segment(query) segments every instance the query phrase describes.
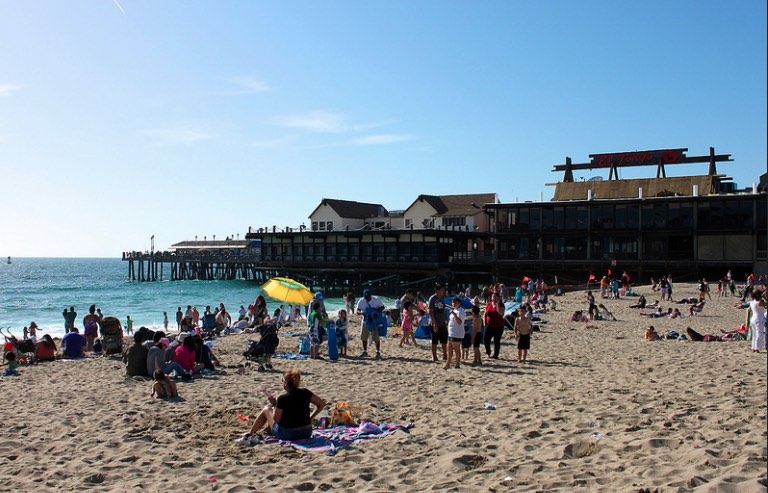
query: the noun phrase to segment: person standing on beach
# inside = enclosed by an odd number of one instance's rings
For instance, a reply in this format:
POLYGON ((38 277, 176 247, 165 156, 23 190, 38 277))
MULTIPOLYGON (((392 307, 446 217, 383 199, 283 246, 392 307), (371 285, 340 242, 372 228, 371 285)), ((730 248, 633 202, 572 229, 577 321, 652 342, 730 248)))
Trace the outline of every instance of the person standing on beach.
POLYGON ((483 323, 479 306, 473 305, 471 310, 472 316, 472 328, 471 333, 473 353, 474 354, 472 365, 482 365, 480 346, 482 341, 483 323))
POLYGON ((447 360, 448 326, 448 322, 445 309, 444 296, 445 298, 445 287, 441 284, 437 284, 435 288, 435 293, 429 298, 428 307, 432 330, 431 338, 433 361, 438 362, 437 351, 437 346, 440 342, 443 356, 443 360, 447 360))
POLYGON ((168 317, 167 312, 164 312, 163 316, 164 318, 163 322, 164 328, 164 329, 167 333, 168 329, 169 321, 168 317))
POLYGON ((705 297, 709 297, 709 300, 712 301, 709 285, 706 278, 701 278, 699 285, 699 301, 705 301, 705 297))
POLYGON ((452 308, 450 312, 448 324, 448 333, 450 346, 446 362, 444 368, 449 369, 452 361, 455 357, 455 368, 460 368, 462 353, 462 344, 465 334, 465 327, 464 322, 466 315, 465 311, 461 306, 461 298, 455 297, 452 301, 452 308))
POLYGON ((133 321, 130 316, 131 315, 127 315, 126 326, 126 334, 129 335, 133 333, 133 321))
POLYGON ((180 332, 181 330, 181 322, 184 316, 180 306, 179 306, 177 310, 176 315, 177 328, 180 332))
POLYGON ((194 326, 197 327, 199 326, 200 315, 195 305, 192 310, 192 315, 194 326))
POLYGON ((312 311, 308 316, 310 343, 310 359, 323 359, 320 356, 320 350, 323 340, 323 333, 325 330, 325 325, 328 320, 327 316, 321 311, 321 305, 319 301, 314 301, 312 305, 312 311))
POLYGON ((361 339, 363 346, 363 352, 360 357, 368 357, 367 349, 369 336, 371 338, 376 348, 376 359, 381 359, 380 346, 380 339, 379 328, 376 322, 376 317, 383 317, 384 303, 377 297, 372 295, 370 290, 366 289, 363 293, 363 297, 357 302, 356 313, 363 315, 361 326, 361 339))
POLYGON ((667 301, 672 301, 673 284, 671 275, 670 273, 667 277, 667 301))
POLYGON ((96 313, 96 305, 91 305, 89 309, 89 314, 84 317, 83 321, 84 329, 84 333, 87 343, 87 349, 89 352, 93 351, 93 345, 95 340, 98 336, 100 325, 100 321, 98 316, 96 313))
POLYGON ((65 328, 66 332, 70 332, 75 327, 75 323, 77 318, 77 313, 74 306, 71 306, 69 312, 66 313, 66 321, 65 328))
POLYGON ((750 324, 751 338, 751 348, 754 352, 758 352, 766 347, 766 304, 761 291, 754 291, 752 294, 752 300, 749 307, 751 312, 750 324))
POLYGON ((518 339, 518 362, 526 362, 528 350, 530 349, 530 341, 533 328, 531 319, 527 317, 526 308, 520 306, 519 311, 519 316, 515 319, 514 330, 515 335, 518 339))
POLYGON ((484 343, 487 355, 495 360, 499 358, 501 342, 504 326, 504 317, 505 306, 497 294, 491 296, 491 301, 487 306, 485 312, 485 332, 484 343), (494 344, 494 351, 491 356, 491 343, 492 339, 494 344))
MULTIPOLYGON (((311 325, 309 322, 309 315, 314 311, 313 307, 315 302, 320 302, 320 312, 324 317, 328 318, 327 311, 324 304, 324 294, 319 291, 314 294, 313 299, 309 303, 306 310, 307 316, 307 326, 310 327, 311 325)), ((266 305, 265 307, 265 313, 266 311, 266 305)))

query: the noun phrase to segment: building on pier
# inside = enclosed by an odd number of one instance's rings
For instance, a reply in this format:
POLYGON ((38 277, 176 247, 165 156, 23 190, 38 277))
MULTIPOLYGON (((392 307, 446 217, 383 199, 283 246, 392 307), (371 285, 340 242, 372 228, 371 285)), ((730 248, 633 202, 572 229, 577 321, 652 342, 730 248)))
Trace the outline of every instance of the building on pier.
POLYGON ((297 278, 309 285, 338 293, 371 285, 393 294, 409 286, 425 289, 438 279, 457 287, 497 280, 514 285, 524 276, 542 276, 551 283, 557 275, 561 282, 583 282, 585 273, 603 274, 610 270, 629 270, 637 280, 668 273, 690 281, 701 275, 716 279, 727 270, 768 273, 768 203, 765 185, 739 190, 727 175, 717 173, 717 163, 731 162, 731 155, 717 155, 711 147, 708 156, 687 156, 687 148, 591 155, 588 163, 575 164, 569 159, 552 170, 564 173, 562 182, 556 183, 552 202, 499 203, 495 194, 455 196, 419 196, 406 210, 392 214, 377 204, 370 204, 359 214, 354 213, 354 202, 324 199, 310 216, 312 228, 251 228, 242 242, 180 242, 169 252, 156 253, 153 262, 171 263, 172 279, 243 278, 261 280, 278 274, 297 278), (704 175, 666 177, 668 166, 708 162, 710 170, 704 175), (656 168, 656 178, 618 179, 622 167, 652 166, 656 168), (574 170, 608 169, 608 180, 574 181, 574 170), (463 197, 466 203, 446 205, 445 197, 463 197))

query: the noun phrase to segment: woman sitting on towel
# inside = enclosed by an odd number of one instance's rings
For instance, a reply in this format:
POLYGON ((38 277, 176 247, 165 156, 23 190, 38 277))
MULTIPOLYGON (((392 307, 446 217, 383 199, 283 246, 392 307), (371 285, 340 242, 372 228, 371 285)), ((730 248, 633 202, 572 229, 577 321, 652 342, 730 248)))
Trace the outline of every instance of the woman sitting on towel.
POLYGON ((312 421, 325 407, 326 401, 304 388, 299 388, 301 378, 299 370, 286 370, 282 379, 283 387, 286 393, 276 398, 272 395, 268 397, 270 404, 263 408, 247 435, 255 434, 262 429, 282 440, 294 440, 310 438, 312 434, 312 421), (315 406, 314 412, 310 414, 310 403, 315 406))

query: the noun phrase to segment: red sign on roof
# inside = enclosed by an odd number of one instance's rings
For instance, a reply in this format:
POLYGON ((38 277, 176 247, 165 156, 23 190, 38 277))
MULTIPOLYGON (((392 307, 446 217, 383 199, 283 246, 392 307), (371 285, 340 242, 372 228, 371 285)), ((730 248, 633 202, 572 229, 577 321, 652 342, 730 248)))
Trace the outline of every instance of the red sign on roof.
POLYGON ((663 150, 655 150, 617 153, 601 154, 590 154, 591 164, 594 168, 607 168, 612 167, 653 165, 664 164, 675 164, 684 162, 686 149, 667 149, 663 150))

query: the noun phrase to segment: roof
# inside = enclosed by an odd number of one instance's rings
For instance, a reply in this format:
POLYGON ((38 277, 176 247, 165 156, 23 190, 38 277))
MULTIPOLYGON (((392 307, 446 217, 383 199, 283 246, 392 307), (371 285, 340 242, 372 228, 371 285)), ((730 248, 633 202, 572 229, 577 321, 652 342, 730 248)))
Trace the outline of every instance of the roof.
POLYGON ((310 215, 310 217, 322 206, 326 206, 331 207, 341 218, 365 219, 373 217, 378 217, 387 215, 387 210, 380 204, 375 204, 344 200, 323 198, 321 202, 310 215))
POLYGON ((482 194, 444 195, 443 196, 425 195, 419 195, 414 204, 418 201, 427 202, 436 212, 436 216, 465 216, 474 215, 483 211, 483 205, 487 203, 497 203, 497 197, 495 193, 486 193, 482 194))
POLYGON ((557 182, 553 200, 558 201, 587 199, 589 189, 593 192, 593 197, 601 199, 618 198, 631 198, 639 196, 639 188, 643 188, 643 196, 647 197, 671 195, 692 195, 694 185, 698 186, 699 193, 703 195, 716 192, 715 177, 708 175, 695 176, 647 178, 599 181, 589 182, 557 182))

